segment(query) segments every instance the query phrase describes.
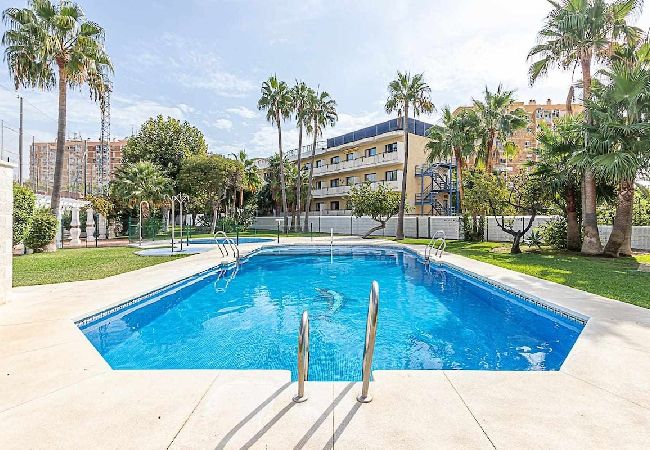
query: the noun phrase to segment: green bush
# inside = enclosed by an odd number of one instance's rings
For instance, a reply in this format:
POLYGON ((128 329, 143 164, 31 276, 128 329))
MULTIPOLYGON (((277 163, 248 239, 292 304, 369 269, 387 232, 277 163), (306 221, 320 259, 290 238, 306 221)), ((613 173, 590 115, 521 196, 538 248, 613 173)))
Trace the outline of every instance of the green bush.
POLYGON ((53 241, 56 234, 57 226, 57 219, 48 208, 39 208, 35 210, 33 215, 30 229, 25 240, 25 245, 35 251, 42 251, 44 247, 53 241))
POLYGON ((565 218, 557 218, 545 223, 539 227, 544 243, 557 249, 567 249, 567 223, 565 218))
POLYGON ((483 241, 484 237, 485 229, 485 218, 481 216, 471 216, 468 214, 464 214, 462 217, 463 235, 463 240, 470 242, 478 242, 483 241))
POLYGON ((34 193, 27 187, 14 182, 13 187, 13 245, 17 245, 24 240, 28 233, 34 211, 36 198, 34 193))

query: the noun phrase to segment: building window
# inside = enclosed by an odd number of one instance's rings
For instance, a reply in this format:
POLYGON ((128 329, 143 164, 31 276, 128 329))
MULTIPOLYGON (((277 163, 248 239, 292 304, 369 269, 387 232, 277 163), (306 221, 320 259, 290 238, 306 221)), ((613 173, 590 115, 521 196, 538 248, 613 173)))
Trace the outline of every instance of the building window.
POLYGON ((387 171, 385 174, 385 180, 388 181, 397 181, 397 170, 390 170, 392 171, 387 171))
POLYGON ((330 187, 338 187, 339 185, 339 179, 338 178, 330 180, 330 187))
POLYGON ((333 210, 339 210, 340 208, 340 206, 339 201, 334 201, 330 202, 330 209, 333 210))
POLYGON ((557 110, 553 110, 552 115, 555 118, 559 118, 560 116, 560 111, 556 109, 557 110))
POLYGON ((324 207, 324 203, 322 202, 317 202, 315 205, 315 211, 321 211, 324 207))
POLYGON ((526 148, 530 147, 530 141, 525 141, 525 146, 526 148))
POLYGON ((346 185, 348 186, 352 186, 358 184, 358 177, 354 176, 350 176, 346 177, 346 185))
POLYGON ((323 161, 321 160, 316 160, 315 165, 316 168, 322 167, 322 165, 323 161))
POLYGON ((536 118, 540 119, 541 118, 543 117, 543 111, 541 108, 536 110, 536 118))
POLYGON ((318 190, 322 189, 322 181, 316 181, 314 185, 314 189, 318 190))
POLYGON ((376 147, 372 147, 374 148, 366 149, 365 152, 365 156, 368 157, 376 156, 377 152, 376 147))
POLYGON ((335 156, 331 158, 330 163, 332 164, 336 164, 340 163, 340 156, 335 156))
POLYGON ((365 174, 364 178, 366 182, 374 182, 377 180, 376 173, 368 173, 370 174, 365 174))
POLYGON ((350 153, 346 154, 346 161, 353 161, 355 158, 355 153, 350 153))
POLYGON ((385 145, 385 153, 389 153, 396 152, 397 150, 397 142, 385 145))

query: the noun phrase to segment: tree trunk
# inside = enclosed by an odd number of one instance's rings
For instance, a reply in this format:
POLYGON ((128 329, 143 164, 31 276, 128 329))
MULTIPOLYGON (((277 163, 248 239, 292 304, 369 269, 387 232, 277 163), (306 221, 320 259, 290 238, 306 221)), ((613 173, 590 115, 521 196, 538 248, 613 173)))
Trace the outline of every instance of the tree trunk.
POLYGON ((298 150, 297 159, 298 171, 297 176, 296 199, 296 219, 293 225, 294 230, 299 233, 300 229, 300 221, 301 199, 301 174, 302 170, 301 157, 302 144, 303 134, 303 124, 301 119, 299 126, 299 133, 298 150))
POLYGON ((625 238, 623 244, 618 252, 622 256, 630 257, 633 256, 632 252, 631 239, 632 235, 633 217, 633 211, 629 218, 626 228, 625 238))
POLYGON ((213 205, 212 212, 213 212, 211 228, 211 233, 213 236, 216 232, 217 220, 219 212, 218 204, 217 207, 213 205))
POLYGON ((521 254, 522 252, 520 248, 521 239, 524 235, 518 233, 513 236, 513 243, 511 249, 511 254, 521 254))
POLYGON ((402 177, 401 195, 399 209, 396 236, 398 240, 404 239, 404 219, 406 204, 406 194, 408 170, 409 149, 408 130, 408 114, 409 106, 407 102, 404 107, 403 127, 404 133, 404 163, 402 177))
POLYGON ((577 208, 576 189, 572 186, 567 188, 566 193, 566 203, 567 225, 567 249, 573 251, 580 251, 581 246, 580 227, 577 215, 577 208))
POLYGON ((487 144, 486 167, 486 173, 492 173, 493 167, 493 157, 495 138, 495 134, 494 130, 488 130, 488 134, 489 132, 487 144))
POLYGON ((381 222, 380 225, 376 226, 372 228, 366 233, 362 236, 362 239, 366 239, 373 233, 381 229, 385 229, 386 225, 386 222, 381 222))
POLYGON ((461 152, 457 146, 454 150, 457 167, 457 173, 458 193, 460 201, 459 200, 460 206, 460 211, 456 211, 458 215, 463 209, 464 191, 463 182, 463 162, 461 152))
POLYGON ((60 204, 65 146, 67 103, 67 79, 65 71, 60 63, 59 66, 58 99, 58 116, 57 143, 53 183, 51 198, 51 212, 60 220, 60 213, 59 208, 60 204))
POLYGON ((240 207, 243 208, 244 204, 244 191, 243 187, 240 191, 240 207))
POLYGON ((287 210, 288 212, 286 189, 284 167, 284 159, 282 145, 281 118, 279 112, 276 117, 278 129, 279 159, 280 157, 280 178, 281 188, 282 210, 283 217, 284 223, 284 232, 287 233, 288 229, 288 219, 287 210))
POLYGON ((628 226, 631 221, 633 211, 634 189, 634 180, 623 180, 619 185, 617 206, 611 234, 605 247, 603 252, 606 256, 613 257, 618 257, 625 242, 628 226))
POLYGON ((304 231, 305 233, 309 232, 309 217, 311 198, 312 190, 313 170, 315 162, 315 154, 317 138, 317 134, 316 131, 317 127, 317 123, 314 123, 313 143, 312 146, 310 167, 308 181, 308 187, 307 194, 305 202, 305 208, 304 231))
MULTIPOLYGON (((583 176, 584 193, 583 214, 583 222, 584 234, 581 252, 587 255, 596 255, 602 253, 602 246, 598 231, 596 209, 597 202, 596 185, 596 180, 592 169, 586 169, 583 176)), ((585 122, 590 125, 592 121, 588 103, 591 97, 591 53, 582 56, 581 61, 583 84, 583 102, 585 105, 585 122)), ((587 145, 587 137, 585 134, 585 145, 587 145)))

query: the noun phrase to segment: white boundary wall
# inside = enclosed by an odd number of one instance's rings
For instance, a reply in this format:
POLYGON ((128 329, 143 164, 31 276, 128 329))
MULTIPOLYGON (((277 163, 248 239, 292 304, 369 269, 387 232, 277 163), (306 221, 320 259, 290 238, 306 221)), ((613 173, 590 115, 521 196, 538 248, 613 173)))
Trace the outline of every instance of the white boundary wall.
MULTIPOLYGON (((462 219, 457 216, 406 216, 404 226, 405 236, 411 238, 430 238, 437 230, 443 230, 448 239, 455 240, 462 238, 462 219)), ((335 234, 350 235, 363 235, 370 229, 378 224, 369 217, 339 216, 310 216, 309 223, 314 233, 328 233, 332 228, 335 234)), ((650 250, 650 226, 634 226, 632 236, 632 248, 640 250, 650 250)), ((485 230, 485 240, 495 242, 511 242, 513 237, 502 231, 498 226, 495 218, 490 216, 487 220, 487 226, 485 230)), ((254 222, 253 227, 257 229, 275 231, 277 230, 278 217, 257 217, 254 222)), ((390 219, 385 230, 380 230, 372 234, 376 236, 395 236, 396 232, 397 217, 390 219)), ((514 229, 521 230, 527 223, 528 217, 516 216, 518 217, 506 217, 505 220, 512 220, 514 229)), ((600 237, 604 244, 611 233, 611 226, 605 225, 599 225, 600 237)), ((537 216, 531 230, 553 219, 555 216, 537 216)), ((529 231, 525 237, 529 237, 529 231)))

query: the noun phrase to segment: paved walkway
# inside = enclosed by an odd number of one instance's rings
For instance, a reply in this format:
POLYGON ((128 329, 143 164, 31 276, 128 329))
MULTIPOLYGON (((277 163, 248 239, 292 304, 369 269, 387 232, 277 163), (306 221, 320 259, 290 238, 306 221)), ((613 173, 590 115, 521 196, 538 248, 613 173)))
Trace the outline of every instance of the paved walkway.
MULTIPOLYGON (((374 402, 361 405, 354 400, 361 388, 357 383, 307 382, 308 401, 299 405, 290 401, 296 390, 288 371, 223 371, 209 370, 113 371, 74 325, 73 320, 218 264, 221 255, 213 251, 104 279, 14 289, 12 302, 0 307, 0 448, 194 448, 454 448, 648 448, 650 441, 650 311, 447 253, 442 260, 506 284, 591 318, 560 372, 412 371, 375 371, 371 387, 374 402)), ((261 244, 242 244, 242 252, 249 252, 261 244)), ((306 243, 310 239, 284 238, 283 242, 306 243)), ((380 245, 374 239, 363 244, 380 245)))

